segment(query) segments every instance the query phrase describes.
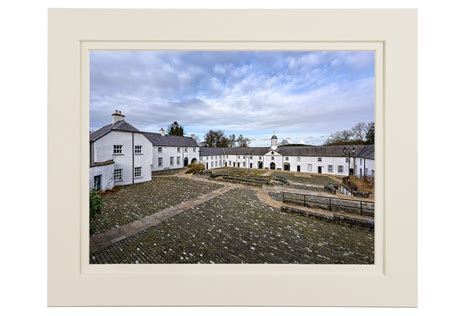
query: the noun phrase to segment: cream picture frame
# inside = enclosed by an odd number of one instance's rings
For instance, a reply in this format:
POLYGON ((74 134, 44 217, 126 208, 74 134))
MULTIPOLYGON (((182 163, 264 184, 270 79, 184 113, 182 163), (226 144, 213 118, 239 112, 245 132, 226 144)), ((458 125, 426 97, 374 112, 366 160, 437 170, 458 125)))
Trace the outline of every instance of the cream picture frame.
POLYGON ((416 306, 417 300, 417 67, 417 10, 108 10, 50 9, 49 14, 48 103, 48 305, 53 306, 231 305, 262 306, 416 306), (184 265, 180 264, 118 265, 89 265, 88 206, 89 50, 126 50, 374 50, 376 55, 375 78, 376 164, 375 265, 232 265, 184 265))

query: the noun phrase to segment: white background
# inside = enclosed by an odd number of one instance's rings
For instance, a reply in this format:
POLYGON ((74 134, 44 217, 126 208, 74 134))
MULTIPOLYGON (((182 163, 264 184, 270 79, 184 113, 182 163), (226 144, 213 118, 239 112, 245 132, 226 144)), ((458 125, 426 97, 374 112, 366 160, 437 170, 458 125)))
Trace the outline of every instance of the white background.
POLYGON ((473 41, 474 19, 470 1, 323 1, 265 1, 249 0, 223 1, 179 1, 103 1, 97 0, 67 1, 18 1, 3 3, 0 9, 0 56, 0 136, 0 195, 1 199, 0 236, 0 262, 2 274, 0 280, 0 306, 3 315, 29 314, 74 315, 84 314, 95 315, 158 314, 228 315, 286 315, 290 314, 359 315, 400 314, 433 315, 437 314, 472 315, 474 257, 473 252, 474 213, 473 192, 474 147, 473 134, 474 116, 473 41), (419 8, 419 67, 420 71, 419 128, 419 309, 333 308, 118 308, 46 308, 46 173, 47 45, 47 7, 122 8, 294 8, 356 8, 361 8, 419 8))

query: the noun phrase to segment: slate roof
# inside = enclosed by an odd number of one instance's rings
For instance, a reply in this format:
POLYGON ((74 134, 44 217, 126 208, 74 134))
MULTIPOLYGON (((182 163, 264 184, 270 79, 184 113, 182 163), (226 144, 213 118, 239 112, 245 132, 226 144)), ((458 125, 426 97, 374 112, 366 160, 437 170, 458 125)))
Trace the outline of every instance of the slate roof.
POLYGON ((356 157, 361 158, 371 159, 373 160, 375 159, 374 150, 374 145, 367 145, 363 147, 356 156, 356 157))
POLYGON ((200 155, 203 156, 210 156, 225 155, 224 150, 229 148, 206 147, 201 147, 200 150, 200 155))
MULTIPOLYGON (((343 149, 345 147, 352 151, 352 146, 284 146, 282 147, 278 147, 276 151, 280 154, 284 156, 303 156, 326 157, 342 157, 346 156, 343 149)), ((355 145, 355 156, 365 145, 355 145)))
POLYGON ((112 131, 117 131, 134 132, 141 133, 140 131, 130 124, 124 120, 120 120, 122 121, 116 122, 117 123, 107 125, 94 132, 90 134, 90 141, 95 141, 100 138, 112 131))
POLYGON ((176 147, 198 147, 197 141, 191 137, 181 136, 167 135, 163 136, 159 133, 143 132, 143 135, 155 146, 162 146, 167 147, 165 146, 176 147))
POLYGON ((270 147, 241 147, 223 148, 201 147, 200 152, 202 157, 203 156, 226 155, 263 155, 270 151, 270 147))

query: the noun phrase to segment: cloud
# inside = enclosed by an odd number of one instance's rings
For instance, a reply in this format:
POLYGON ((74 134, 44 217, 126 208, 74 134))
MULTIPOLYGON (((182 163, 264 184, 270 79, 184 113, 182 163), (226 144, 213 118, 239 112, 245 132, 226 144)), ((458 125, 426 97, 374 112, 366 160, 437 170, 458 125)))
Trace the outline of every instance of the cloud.
POLYGON ((202 137, 206 130, 219 128, 228 133, 242 134, 253 139, 252 145, 267 145, 273 129, 282 138, 290 138, 310 144, 321 143, 325 136, 337 130, 350 128, 359 121, 372 121, 374 117, 374 53, 364 51, 348 52, 218 52, 151 51, 93 51, 91 55, 91 129, 97 129, 110 122, 112 112, 116 109, 122 110, 127 120, 139 129, 155 131, 176 121, 184 125, 186 132, 194 132, 202 137))

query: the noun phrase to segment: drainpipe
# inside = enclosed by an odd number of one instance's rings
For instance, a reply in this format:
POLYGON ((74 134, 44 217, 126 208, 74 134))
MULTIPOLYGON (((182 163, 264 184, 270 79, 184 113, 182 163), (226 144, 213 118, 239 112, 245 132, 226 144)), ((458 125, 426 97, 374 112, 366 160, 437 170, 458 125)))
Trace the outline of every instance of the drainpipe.
POLYGON ((134 134, 136 133, 132 132, 132 184, 134 184, 134 134))

